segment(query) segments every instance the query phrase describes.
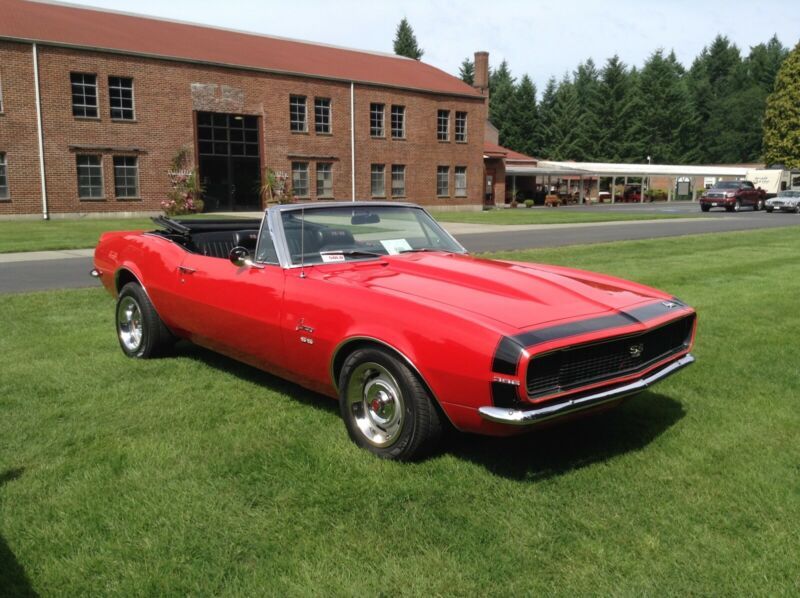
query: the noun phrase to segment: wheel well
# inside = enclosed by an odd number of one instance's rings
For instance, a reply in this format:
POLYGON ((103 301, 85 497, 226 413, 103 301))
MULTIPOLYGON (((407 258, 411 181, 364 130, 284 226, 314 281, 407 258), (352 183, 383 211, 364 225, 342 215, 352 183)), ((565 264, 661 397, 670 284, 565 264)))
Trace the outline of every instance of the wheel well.
POLYGON ((368 347, 382 350, 389 353, 404 363, 409 366, 414 375, 417 376, 420 382, 432 399, 435 407, 446 422, 453 426, 452 422, 447 414, 439 403, 438 399, 432 391, 427 382, 411 361, 392 346, 376 340, 361 338, 357 338, 346 342, 338 348, 333 358, 331 366, 331 374, 333 378, 334 387, 338 390, 339 377, 345 361, 354 351, 368 347))
POLYGON ((136 276, 129 270, 125 268, 121 268, 123 269, 118 270, 115 276, 115 287, 118 294, 124 286, 130 282, 134 282, 138 284, 141 284, 136 276))

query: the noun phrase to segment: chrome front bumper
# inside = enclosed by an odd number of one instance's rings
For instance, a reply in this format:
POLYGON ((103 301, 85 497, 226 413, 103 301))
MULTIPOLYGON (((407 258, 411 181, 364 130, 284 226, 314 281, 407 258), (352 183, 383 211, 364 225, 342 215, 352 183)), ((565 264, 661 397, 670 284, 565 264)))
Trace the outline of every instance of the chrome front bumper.
POLYGON ((549 404, 545 407, 521 410, 497 407, 482 407, 477 410, 484 419, 494 422, 512 425, 532 425, 547 420, 623 398, 643 391, 657 382, 693 363, 695 359, 690 353, 651 374, 636 381, 611 389, 575 398, 568 398, 562 401, 549 404))

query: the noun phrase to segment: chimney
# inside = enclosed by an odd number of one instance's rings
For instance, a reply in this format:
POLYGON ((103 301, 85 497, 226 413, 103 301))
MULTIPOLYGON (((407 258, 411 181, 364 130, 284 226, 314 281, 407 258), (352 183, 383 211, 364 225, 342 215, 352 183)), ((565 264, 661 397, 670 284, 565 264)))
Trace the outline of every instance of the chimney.
POLYGON ((488 96, 489 90, 488 51, 479 51, 474 53, 474 76, 473 87, 479 91, 483 96, 488 96))

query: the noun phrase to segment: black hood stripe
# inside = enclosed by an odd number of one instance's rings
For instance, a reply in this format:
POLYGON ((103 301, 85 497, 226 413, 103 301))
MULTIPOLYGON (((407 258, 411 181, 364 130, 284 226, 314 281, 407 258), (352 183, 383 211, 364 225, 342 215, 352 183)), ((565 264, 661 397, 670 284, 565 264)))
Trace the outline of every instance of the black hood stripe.
POLYGON ((501 374, 516 375, 519 362, 523 349, 554 340, 644 322, 684 308, 686 305, 674 298, 670 301, 660 301, 613 314, 601 316, 584 320, 551 326, 502 338, 495 352, 492 365, 493 372, 501 374))

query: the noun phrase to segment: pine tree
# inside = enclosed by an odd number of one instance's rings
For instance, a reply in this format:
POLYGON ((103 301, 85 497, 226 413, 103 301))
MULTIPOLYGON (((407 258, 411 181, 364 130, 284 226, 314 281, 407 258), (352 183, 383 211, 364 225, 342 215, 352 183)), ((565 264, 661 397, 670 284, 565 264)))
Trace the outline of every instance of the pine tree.
POLYGON ((763 144, 765 161, 769 164, 782 164, 787 168, 800 168, 800 43, 798 43, 783 62, 777 74, 774 85, 774 90, 767 99, 764 120, 764 133, 763 144))
POLYGON ((551 132, 553 143, 551 159, 558 160, 574 160, 581 150, 576 124, 580 117, 580 108, 575 86, 565 74, 556 91, 552 114, 551 132))
POLYGON ((520 138, 518 127, 519 120, 516 114, 515 80, 510 71, 507 63, 504 59, 497 69, 492 71, 489 78, 490 95, 489 106, 489 120, 498 128, 500 144, 513 149, 519 146, 520 138))
POLYGON ((584 161, 594 161, 598 158, 601 136, 601 131, 599 121, 599 115, 601 101, 599 87, 599 73, 591 57, 578 67, 574 74, 574 83, 579 115, 576 123, 577 153, 574 159, 584 161))
POLYGON ((470 85, 474 85, 474 62, 468 58, 465 58, 462 62, 459 68, 459 78, 466 83, 470 85))
POLYGON ((554 122, 554 117, 557 89, 556 78, 550 77, 543 92, 541 101, 538 108, 539 116, 539 127, 540 145, 539 156, 548 159, 553 159, 556 144, 554 122))
POLYGON ((418 45, 414 32, 405 16, 400 22, 397 28, 394 43, 394 51, 396 55, 404 56, 418 60, 423 56, 424 52, 418 45))
POLYGON ((514 117, 516 121, 516 128, 518 136, 518 146, 511 148, 534 157, 541 154, 541 138, 539 124, 539 117, 536 96, 537 92, 535 84, 526 73, 521 79, 515 90, 514 117))
POLYGON ((625 104, 625 116, 623 120, 624 140, 620 148, 620 154, 623 162, 632 163, 644 163, 649 155, 654 158, 649 152, 650 143, 644 114, 646 109, 645 96, 642 89, 641 74, 639 70, 634 67, 629 72, 629 87, 625 104))
POLYGON ((612 58, 608 59, 602 71, 599 86, 598 124, 600 132, 600 137, 598 150, 600 160, 613 162, 621 162, 626 159, 624 145, 630 124, 629 120, 631 116, 631 80, 626 66, 615 54, 612 58))

